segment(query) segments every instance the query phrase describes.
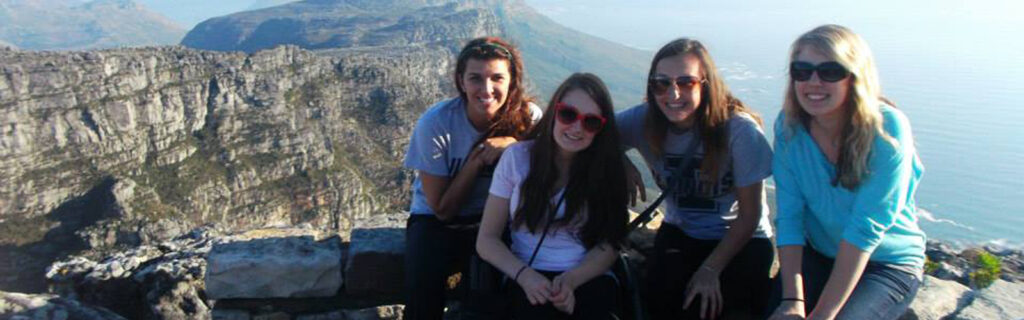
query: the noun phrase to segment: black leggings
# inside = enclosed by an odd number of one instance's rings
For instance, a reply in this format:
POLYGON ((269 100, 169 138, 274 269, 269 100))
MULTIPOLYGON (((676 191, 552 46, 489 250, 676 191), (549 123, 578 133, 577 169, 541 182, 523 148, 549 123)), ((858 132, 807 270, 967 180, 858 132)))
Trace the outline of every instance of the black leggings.
MULTIPOLYGON (((612 276, 605 274, 594 278, 578 287, 574 291, 575 303, 573 315, 568 315, 558 310, 550 303, 537 306, 531 305, 523 290, 517 283, 510 281, 509 300, 511 304, 513 319, 588 319, 602 320, 607 319, 618 319, 613 315, 618 313, 619 308, 618 303, 619 299, 616 281, 612 276)), ((538 271, 551 280, 561 272, 538 271)))
POLYGON ((450 223, 442 222, 433 215, 413 215, 408 219, 406 233, 405 278, 406 288, 406 305, 404 311, 404 320, 439 320, 443 318, 446 297, 445 292, 447 277, 458 271, 465 270, 469 256, 475 252, 475 242, 478 229, 459 225, 473 223, 460 218, 457 222, 450 223))
MULTIPOLYGON (((721 240, 700 240, 688 236, 676 226, 664 223, 658 231, 655 240, 655 252, 649 267, 647 277, 648 292, 646 298, 652 319, 700 319, 700 297, 696 298, 689 308, 684 310, 686 287, 691 277, 719 243, 721 240)), ((752 238, 733 258, 720 275, 720 282, 722 294, 724 300, 723 315, 744 315, 756 319, 765 318, 771 293, 770 269, 774 259, 774 249, 770 240, 761 238, 752 238)))

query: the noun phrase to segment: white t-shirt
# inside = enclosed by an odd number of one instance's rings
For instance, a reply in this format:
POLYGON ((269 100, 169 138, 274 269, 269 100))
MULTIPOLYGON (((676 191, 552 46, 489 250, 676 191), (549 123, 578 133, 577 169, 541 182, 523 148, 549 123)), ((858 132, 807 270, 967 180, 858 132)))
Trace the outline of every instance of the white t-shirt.
MULTIPOLYGON (((495 169, 489 194, 503 198, 509 199, 509 226, 515 217, 515 213, 519 206, 522 185, 529 173, 530 157, 533 141, 522 141, 509 146, 504 152, 495 169)), ((581 263, 586 253, 586 249, 576 235, 580 223, 571 223, 565 226, 553 227, 549 231, 531 267, 538 270, 561 272, 574 268, 581 263)), ((512 241, 511 250, 514 255, 524 262, 528 262, 534 251, 541 236, 542 229, 536 234, 528 232, 525 225, 517 230, 510 229, 512 241)), ((564 217, 564 201, 557 209, 556 218, 564 217)), ((564 191, 564 188, 550 199, 552 204, 556 204, 564 191)), ((578 216, 577 220, 583 216, 578 216)))

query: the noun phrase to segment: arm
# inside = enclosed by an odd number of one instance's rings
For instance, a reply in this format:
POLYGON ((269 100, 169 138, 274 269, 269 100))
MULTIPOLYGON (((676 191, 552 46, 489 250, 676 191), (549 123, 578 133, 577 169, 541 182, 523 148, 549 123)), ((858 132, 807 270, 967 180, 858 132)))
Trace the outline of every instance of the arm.
POLYGON ((508 223, 509 209, 509 200, 492 194, 488 197, 476 243, 476 250, 482 258, 493 265, 518 283, 523 289, 529 301, 534 305, 544 304, 551 300, 551 285, 547 278, 526 265, 527 264, 515 257, 508 248, 501 240, 502 233, 508 223))
POLYGON ((803 290, 802 267, 802 254, 803 246, 799 245, 788 245, 779 248, 780 260, 780 270, 778 275, 781 279, 783 292, 782 293, 782 299, 796 299, 794 300, 783 300, 769 320, 794 319, 803 319, 805 316, 805 296, 803 290))
POLYGON ((568 314, 573 314, 575 305, 575 299, 574 292, 576 288, 596 277, 607 272, 616 259, 616 250, 610 245, 606 243, 601 243, 588 251, 580 265, 561 274, 554 278, 552 282, 553 294, 551 301, 554 307, 559 310, 568 314))
POLYGON ((808 319, 834 319, 853 291, 867 264, 870 256, 869 252, 864 251, 843 240, 840 245, 833 269, 818 302, 809 316, 808 319))
POLYGON ((433 175, 419 170, 424 193, 428 204, 440 220, 444 221, 456 217, 467 195, 472 192, 473 186, 480 171, 488 165, 492 164, 498 159, 506 147, 517 141, 511 137, 494 137, 481 142, 480 147, 474 149, 467 158, 466 163, 452 179, 442 176, 433 175))
POLYGON ((683 307, 687 309, 698 295, 702 296, 701 314, 711 314, 710 319, 721 313, 723 305, 719 282, 721 271, 728 265, 731 260, 748 242, 756 229, 762 210, 761 199, 763 195, 763 182, 758 182, 751 185, 735 188, 739 207, 738 217, 731 223, 729 229, 723 238, 694 274, 687 286, 687 293, 683 307))

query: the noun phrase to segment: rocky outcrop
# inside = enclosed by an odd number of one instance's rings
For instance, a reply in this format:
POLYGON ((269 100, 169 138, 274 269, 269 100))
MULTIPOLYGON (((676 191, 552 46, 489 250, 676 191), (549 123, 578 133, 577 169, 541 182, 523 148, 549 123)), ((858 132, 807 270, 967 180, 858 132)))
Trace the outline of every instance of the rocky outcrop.
POLYGON ((407 205, 411 175, 399 167, 414 122, 426 107, 451 94, 449 45, 332 50, 329 57, 289 46, 252 54, 206 52, 177 47, 80 52, 27 52, 0 48, 0 151, 0 209, 0 254, 0 274, 17 275, 0 279, 0 287, 30 292, 43 290, 41 269, 57 258, 80 250, 153 244, 209 222, 235 231, 264 226, 306 223, 325 230, 348 231, 352 221, 374 212, 396 211, 407 205))
POLYGON ((908 310, 900 319, 903 320, 940 320, 950 315, 963 308, 973 298, 973 294, 969 288, 959 283, 949 280, 944 280, 930 276, 926 276, 914 300, 908 310))
POLYGON ((213 243, 226 240, 220 237, 221 231, 215 229, 201 228, 172 240, 153 246, 146 245, 133 249, 118 252, 110 256, 99 259, 78 256, 55 263, 46 272, 51 292, 92 305, 102 306, 130 319, 201 319, 209 317, 210 308, 205 298, 203 278, 206 266, 205 258, 213 243))
POLYGON ((1001 280, 996 280, 991 286, 977 293, 972 303, 957 314, 953 319, 962 320, 1005 319, 1020 319, 1024 318, 1024 305, 1021 305, 1021 301, 1024 301, 1024 283, 1013 283, 1001 280))
POLYGON ((86 305, 74 300, 65 298, 50 294, 33 294, 11 293, 0 291, 0 319, 39 320, 61 319, 74 320, 121 320, 126 319, 121 316, 104 308, 86 305))

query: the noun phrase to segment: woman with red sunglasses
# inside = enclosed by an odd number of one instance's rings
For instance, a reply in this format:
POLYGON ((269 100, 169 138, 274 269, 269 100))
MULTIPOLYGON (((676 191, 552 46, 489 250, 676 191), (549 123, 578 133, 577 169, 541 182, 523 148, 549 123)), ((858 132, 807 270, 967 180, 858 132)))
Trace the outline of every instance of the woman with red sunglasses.
MULTIPOLYGON (((647 300, 653 319, 712 319, 724 315, 728 318, 734 315, 762 318, 770 296, 770 270, 774 257, 763 180, 770 176, 772 151, 760 125, 759 117, 731 95, 704 46, 699 41, 683 38, 670 42, 659 50, 652 61, 648 77, 646 102, 619 113, 616 118, 625 147, 637 149, 653 173, 658 185, 667 192, 667 211, 655 239, 655 251, 649 264, 647 300)), ((633 168, 631 181, 641 181, 633 168)))
POLYGON ((517 319, 611 319, 616 310, 615 281, 608 270, 616 259, 617 249, 625 236, 628 216, 625 172, 611 98, 603 82, 593 74, 579 73, 571 76, 556 90, 543 117, 525 141, 511 145, 501 158, 495 171, 477 241, 477 249, 481 257, 505 273, 512 281, 509 294, 513 317, 517 319), (500 240, 506 227, 511 233, 511 247, 507 246, 500 240))
POLYGON ((781 303, 770 319, 898 319, 905 312, 920 286, 925 258, 925 235, 917 225, 914 196, 923 168, 916 152, 909 122, 904 114, 882 97, 876 68, 870 49, 861 37, 841 25, 824 25, 803 34, 791 46, 788 84, 783 109, 775 125, 775 157, 773 165, 776 181, 778 244, 780 256, 781 303))
MULTIPOLYGON (((406 292, 405 319, 442 320, 445 306, 445 287, 447 277, 455 272, 451 266, 463 267, 473 252, 473 246, 495 164, 507 146, 524 137, 540 116, 541 110, 531 102, 525 91, 523 59, 515 47, 499 38, 488 37, 469 40, 456 59, 454 81, 460 96, 439 102, 429 108, 416 123, 403 166, 416 171, 412 200, 406 231, 405 276, 406 292)), ((479 304, 463 303, 465 309, 479 304)))

